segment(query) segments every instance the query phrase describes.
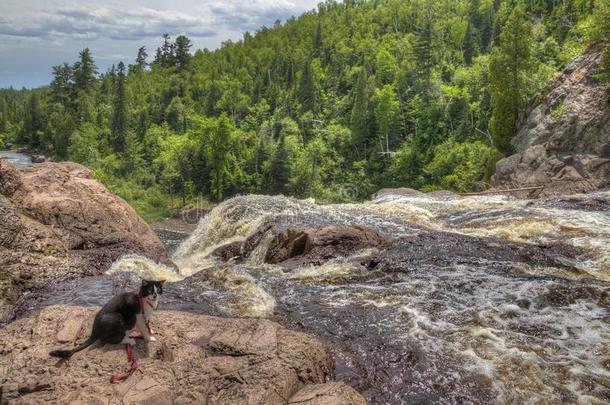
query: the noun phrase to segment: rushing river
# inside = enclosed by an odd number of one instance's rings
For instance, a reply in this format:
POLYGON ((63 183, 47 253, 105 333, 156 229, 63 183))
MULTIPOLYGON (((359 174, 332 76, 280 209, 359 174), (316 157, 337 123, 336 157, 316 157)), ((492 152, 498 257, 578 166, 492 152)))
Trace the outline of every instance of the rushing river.
POLYGON ((459 197, 450 193, 424 194, 413 192, 388 191, 363 204, 323 205, 283 197, 245 196, 225 201, 199 222, 197 230, 172 253, 180 273, 138 257, 123 258, 110 269, 111 278, 83 280, 61 287, 53 299, 94 305, 111 293, 113 288, 138 275, 171 280, 164 298, 165 307, 224 315, 268 317, 290 327, 312 333, 327 342, 336 363, 336 377, 354 386, 372 403, 476 403, 524 403, 539 404, 572 403, 600 404, 610 402, 610 191, 563 198, 521 200, 498 196, 459 197), (275 230, 303 226, 310 228, 330 224, 363 225, 393 238, 394 242, 380 251, 368 248, 313 266, 309 265, 290 270, 263 262, 275 230), (260 236, 245 260, 224 262, 210 254, 220 246, 247 239, 257 232, 260 236))
POLYGON ((32 164, 31 159, 29 155, 8 150, 0 150, 0 159, 5 159, 12 163, 18 170, 32 164))

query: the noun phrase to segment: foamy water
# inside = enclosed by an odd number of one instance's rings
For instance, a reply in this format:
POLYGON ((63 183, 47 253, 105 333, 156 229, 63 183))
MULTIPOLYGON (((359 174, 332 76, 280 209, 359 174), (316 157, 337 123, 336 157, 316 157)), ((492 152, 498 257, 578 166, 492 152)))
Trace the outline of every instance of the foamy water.
POLYGON ((569 202, 550 200, 532 201, 493 196, 463 198, 453 195, 404 194, 387 192, 364 204, 319 205, 286 197, 244 196, 225 201, 202 219, 197 229, 178 249, 173 258, 180 272, 131 255, 117 262, 109 272, 116 277, 126 274, 186 283, 199 299, 213 304, 223 315, 269 317, 325 338, 332 347, 338 366, 338 376, 356 387, 373 403, 401 403, 412 401, 439 403, 605 403, 610 400, 610 237, 610 192, 574 197, 569 202), (368 248, 346 257, 336 257, 319 266, 304 266, 285 273, 280 267, 263 263, 274 230, 297 226, 314 227, 328 224, 359 224, 406 242, 385 253, 368 248), (210 255, 216 248, 234 241, 256 241, 243 263, 224 263, 210 255), (370 257, 410 257, 397 268, 372 270, 362 265, 370 257))

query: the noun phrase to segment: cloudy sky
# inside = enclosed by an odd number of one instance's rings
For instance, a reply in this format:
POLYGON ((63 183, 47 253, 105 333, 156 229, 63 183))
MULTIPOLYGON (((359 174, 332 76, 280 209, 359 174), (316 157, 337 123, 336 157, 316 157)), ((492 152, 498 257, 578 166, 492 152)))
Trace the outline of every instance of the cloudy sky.
POLYGON ((215 49, 226 39, 239 40, 245 31, 253 32, 263 25, 271 26, 277 18, 282 21, 314 8, 321 0, 104 0, 93 1, 79 0, 0 0, 0 87, 34 87, 49 83, 51 79, 51 66, 75 61, 79 50, 89 46, 101 72, 121 60, 127 63, 132 62, 140 46, 146 45, 149 55, 153 55, 163 33, 168 33, 173 37, 182 33, 192 38, 194 49, 201 48, 215 49))

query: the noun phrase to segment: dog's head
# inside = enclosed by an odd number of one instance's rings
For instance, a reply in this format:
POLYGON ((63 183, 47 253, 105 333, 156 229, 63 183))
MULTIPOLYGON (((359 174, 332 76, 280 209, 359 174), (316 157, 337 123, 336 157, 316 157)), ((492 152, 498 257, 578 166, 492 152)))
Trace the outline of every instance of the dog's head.
POLYGON ((158 300, 159 296, 163 293, 163 287, 164 281, 156 281, 142 280, 142 284, 140 289, 140 293, 143 298, 151 303, 154 309, 156 309, 158 304, 158 300))

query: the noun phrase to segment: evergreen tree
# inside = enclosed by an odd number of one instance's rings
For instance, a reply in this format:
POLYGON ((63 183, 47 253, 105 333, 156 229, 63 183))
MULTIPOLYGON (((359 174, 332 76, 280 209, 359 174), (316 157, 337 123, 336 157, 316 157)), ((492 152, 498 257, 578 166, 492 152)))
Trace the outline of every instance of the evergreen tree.
POLYGON ((89 48, 84 48, 79 54, 79 61, 74 64, 74 79, 77 90, 87 92, 91 91, 97 72, 97 68, 90 52, 89 48))
POLYGON ((172 130, 178 133, 182 133, 186 131, 186 119, 184 110, 184 106, 180 97, 176 96, 172 100, 166 110, 165 118, 169 125, 172 130))
POLYGON ((144 70, 147 64, 146 60, 148 56, 145 46, 143 46, 139 48, 135 62, 136 62, 136 65, 139 69, 144 70))
POLYGON ((163 45, 157 49, 155 59, 155 63, 163 67, 171 67, 175 65, 175 56, 174 54, 175 48, 174 44, 171 43, 169 34, 165 33, 167 34, 163 34, 163 45))
POLYGON ((421 91, 425 101, 429 100, 431 89, 432 73, 432 69, 434 65, 433 50, 433 26, 432 11, 427 9, 425 16, 423 26, 417 34, 414 50, 418 66, 418 73, 421 91))
POLYGON ((70 106, 74 97, 74 69, 69 64, 65 63, 62 65, 52 67, 53 73, 53 79, 50 86, 54 101, 59 103, 66 107, 70 106))
POLYGON ((212 132, 209 147, 210 181, 210 186, 212 195, 215 200, 220 201, 224 196, 225 191, 228 186, 230 173, 228 164, 230 159, 228 157, 231 148, 232 139, 231 135, 232 129, 231 121, 224 112, 218 119, 212 132))
POLYGON ((290 177, 289 155, 286 143, 285 134, 281 133, 273 154, 270 161, 269 170, 269 193, 273 195, 284 193, 287 183, 288 184, 290 177))
POLYGON ((41 139, 43 127, 44 125, 43 110, 40 103, 40 98, 38 92, 34 91, 30 97, 28 107, 26 111, 25 123, 20 141, 27 144, 31 147, 35 149, 41 146, 41 139))
POLYGON ((468 23, 464 41, 463 50, 464 64, 469 67, 472 63, 472 62, 475 51, 474 47, 475 47, 472 25, 468 23))
POLYGON ((187 67, 189 62, 191 58, 190 49, 192 46, 190 39, 183 35, 181 35, 176 38, 174 48, 175 52, 174 57, 177 69, 181 71, 187 67))
POLYGON ((127 131, 125 138, 125 143, 123 156, 124 158, 124 169, 127 174, 135 174, 137 170, 144 167, 144 161, 142 148, 141 144, 137 138, 137 135, 132 131, 127 131))
POLYGON ((319 20, 317 25, 315 34, 313 40, 313 44, 314 56, 319 57, 320 57, 322 50, 323 41, 322 28, 321 20, 319 20))
POLYGON ((313 74, 312 69, 310 63, 307 63, 306 62, 300 78, 298 96, 301 104, 301 108, 302 112, 313 111, 315 110, 315 91, 313 74))
POLYGON ((125 66, 122 61, 118 65, 115 87, 114 105, 112 123, 112 147, 117 152, 123 152, 125 149, 125 143, 128 130, 127 103, 125 66))
POLYGON ((367 81, 367 73, 365 68, 361 68, 359 73, 354 92, 354 100, 351 115, 350 123, 353 136, 353 140, 357 150, 362 151, 365 157, 367 154, 367 148, 369 140, 369 115, 367 81))
POLYGON ((509 16, 500 36, 500 45, 492 54, 490 65, 490 81, 489 88, 493 112, 490 123, 491 132, 494 144, 498 150, 508 155, 512 150, 510 142, 516 128, 516 123, 519 113, 524 106, 528 94, 527 83, 527 76, 531 69, 531 24, 527 21, 523 3, 519 2, 509 16))

